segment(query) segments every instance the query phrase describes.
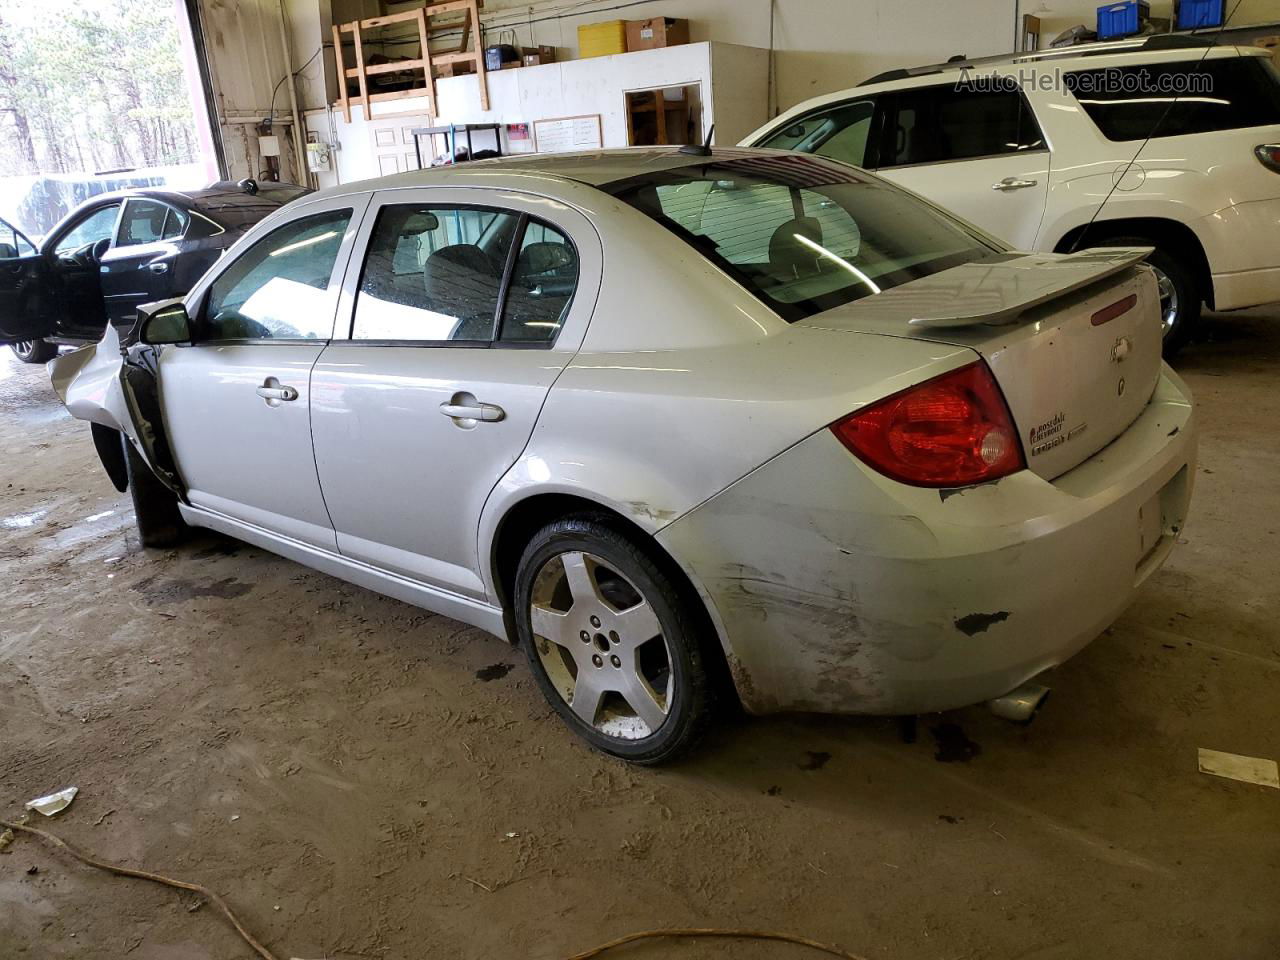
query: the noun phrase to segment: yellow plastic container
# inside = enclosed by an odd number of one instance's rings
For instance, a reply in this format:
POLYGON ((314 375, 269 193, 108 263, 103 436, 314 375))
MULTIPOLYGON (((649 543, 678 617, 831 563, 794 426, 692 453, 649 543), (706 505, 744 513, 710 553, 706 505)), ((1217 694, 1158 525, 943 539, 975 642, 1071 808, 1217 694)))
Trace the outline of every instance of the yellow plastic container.
POLYGON ((598 23, 578 26, 579 58, 587 58, 617 54, 626 52, 626 39, 625 20, 615 20, 598 23))

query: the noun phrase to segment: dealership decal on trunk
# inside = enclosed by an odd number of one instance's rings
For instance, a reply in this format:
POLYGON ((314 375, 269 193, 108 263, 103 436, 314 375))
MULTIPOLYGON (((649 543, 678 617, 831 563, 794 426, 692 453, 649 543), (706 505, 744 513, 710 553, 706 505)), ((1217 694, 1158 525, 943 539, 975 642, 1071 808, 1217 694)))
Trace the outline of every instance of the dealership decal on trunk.
POLYGON ((1087 424, 1083 422, 1064 434, 1065 420, 1065 412, 1059 412, 1054 418, 1031 429, 1028 438, 1031 456, 1036 456, 1053 449, 1080 435, 1085 431, 1087 424))

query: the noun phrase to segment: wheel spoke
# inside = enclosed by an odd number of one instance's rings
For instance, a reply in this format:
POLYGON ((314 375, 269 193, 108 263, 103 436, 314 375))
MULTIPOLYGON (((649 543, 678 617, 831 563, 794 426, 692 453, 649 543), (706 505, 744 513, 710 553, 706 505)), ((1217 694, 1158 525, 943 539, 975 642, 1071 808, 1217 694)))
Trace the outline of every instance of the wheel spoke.
POLYGON ((595 579, 594 572, 589 565, 586 555, 580 552, 562 554, 561 558, 567 582, 575 605, 580 602, 592 606, 603 604, 595 579))
POLYGON ((634 648, 659 635, 662 631, 657 615, 648 601, 643 601, 615 615, 615 623, 624 643, 634 648))
POLYGON ((592 670, 579 668, 573 692, 573 697, 570 706, 580 719, 594 727, 596 718, 604 691, 598 681, 597 674, 592 670))
POLYGON ((561 612, 544 606, 534 605, 531 609, 531 621, 534 634, 567 648, 573 649, 571 641, 577 638, 568 624, 569 613, 561 612))
POLYGON ((623 685, 622 696, 635 713, 646 723, 651 733, 655 732, 667 717, 662 706, 657 700, 653 692, 636 670, 627 670, 623 685))

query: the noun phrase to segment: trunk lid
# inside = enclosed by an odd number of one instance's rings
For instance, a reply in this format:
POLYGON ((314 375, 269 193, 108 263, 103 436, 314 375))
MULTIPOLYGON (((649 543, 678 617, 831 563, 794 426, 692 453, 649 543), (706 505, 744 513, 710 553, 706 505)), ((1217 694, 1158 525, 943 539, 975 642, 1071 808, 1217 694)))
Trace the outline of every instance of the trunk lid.
POLYGON ((1054 479, 1099 451, 1126 430, 1147 405, 1160 375, 1162 335, 1158 293, 1154 276, 1141 262, 1148 250, 1096 249, 1070 255, 1009 254, 959 266, 797 322, 802 326, 896 336, 970 347, 986 360, 1005 396, 1017 427, 1029 469, 1046 479, 1054 479))

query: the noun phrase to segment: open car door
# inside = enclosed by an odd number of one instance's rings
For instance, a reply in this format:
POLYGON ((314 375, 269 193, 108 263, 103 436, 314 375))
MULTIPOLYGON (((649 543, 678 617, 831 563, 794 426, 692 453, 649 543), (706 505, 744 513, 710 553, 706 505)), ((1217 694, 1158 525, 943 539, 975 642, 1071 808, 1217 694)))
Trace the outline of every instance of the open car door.
POLYGON ((54 333, 53 291, 50 284, 51 272, 47 261, 24 235, 8 222, 0 219, 0 345, 43 338, 54 333))

